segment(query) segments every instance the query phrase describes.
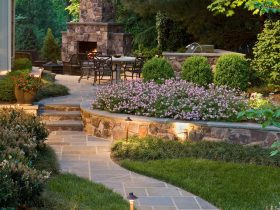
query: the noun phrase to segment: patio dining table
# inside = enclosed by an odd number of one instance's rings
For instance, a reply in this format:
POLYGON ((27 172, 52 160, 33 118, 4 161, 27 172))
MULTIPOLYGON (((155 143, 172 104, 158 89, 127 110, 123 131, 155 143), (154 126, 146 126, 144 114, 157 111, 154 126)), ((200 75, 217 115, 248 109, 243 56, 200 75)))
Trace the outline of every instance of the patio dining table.
POLYGON ((116 82, 120 80, 121 78, 121 66, 125 64, 130 64, 135 62, 136 58, 137 57, 126 56, 116 57, 112 56, 112 62, 115 67, 116 73, 116 82))
MULTIPOLYGON (((121 66, 125 64, 131 64, 135 62, 136 58, 136 57, 129 56, 125 56, 117 57, 112 56, 112 63, 114 70, 115 68, 116 74, 116 82, 118 82, 121 78, 121 66)), ((85 61, 85 64, 91 65, 94 63, 92 62, 85 61)), ((97 55, 97 58, 101 58, 103 57, 98 57, 97 55)))

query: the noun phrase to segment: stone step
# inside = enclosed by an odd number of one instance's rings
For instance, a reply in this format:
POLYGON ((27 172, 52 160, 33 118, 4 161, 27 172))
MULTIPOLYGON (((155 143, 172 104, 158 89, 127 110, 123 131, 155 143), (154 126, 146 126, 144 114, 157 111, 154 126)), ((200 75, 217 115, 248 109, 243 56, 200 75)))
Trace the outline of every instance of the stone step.
POLYGON ((42 120, 48 121, 52 121, 69 120, 82 120, 80 111, 65 111, 47 110, 41 110, 40 112, 40 116, 42 120))
POLYGON ((76 104, 46 104, 42 106, 41 105, 41 110, 48 110, 63 111, 80 111, 80 105, 76 104))
POLYGON ((83 131, 83 122, 80 120, 69 120, 51 121, 46 120, 42 122, 45 123, 49 131, 83 131))

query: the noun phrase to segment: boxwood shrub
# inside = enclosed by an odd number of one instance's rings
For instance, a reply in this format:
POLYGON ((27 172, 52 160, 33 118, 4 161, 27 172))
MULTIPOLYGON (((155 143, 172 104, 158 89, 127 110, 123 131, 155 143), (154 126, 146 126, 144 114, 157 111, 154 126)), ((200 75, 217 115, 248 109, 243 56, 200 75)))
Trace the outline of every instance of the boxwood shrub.
POLYGON ((211 83, 212 83, 213 79, 213 75, 211 67, 206 57, 200 56, 193 56, 186 59, 182 66, 182 71, 181 75, 182 79, 187 81, 192 82, 199 85, 206 86, 211 83))
POLYGON ((112 154, 114 158, 119 159, 123 159, 140 160, 144 161, 148 160, 167 159, 171 159, 186 158, 190 157, 230 162, 243 163, 247 163, 261 165, 276 166, 280 167, 280 156, 270 157, 271 149, 264 149, 258 146, 244 146, 237 144, 232 144, 224 142, 212 142, 208 141, 192 142, 182 142, 166 140, 158 138, 152 137, 140 138, 136 137, 132 137, 127 141, 119 141, 114 144, 112 148, 112 154))
POLYGON ((242 90, 246 90, 248 86, 249 80, 250 71, 249 70, 249 64, 248 62, 243 56, 235 54, 228 54, 220 57, 217 62, 214 77, 214 83, 219 86, 224 85, 225 85, 232 88, 236 88, 242 90))
POLYGON ((143 75, 144 81, 148 81, 153 80, 158 83, 163 83, 164 80, 172 78, 175 76, 174 71, 171 65, 167 60, 163 58, 158 58, 156 57, 149 60, 144 64, 143 71, 143 75))

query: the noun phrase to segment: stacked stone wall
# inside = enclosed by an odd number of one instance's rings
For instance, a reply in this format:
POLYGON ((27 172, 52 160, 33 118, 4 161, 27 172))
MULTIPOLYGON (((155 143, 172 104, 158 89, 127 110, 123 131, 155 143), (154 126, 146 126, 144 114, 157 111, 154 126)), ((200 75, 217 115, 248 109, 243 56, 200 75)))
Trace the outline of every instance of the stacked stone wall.
POLYGON ((262 129, 260 125, 251 123, 252 124, 236 123, 202 122, 181 121, 177 121, 170 119, 146 118, 144 117, 130 116, 131 122, 126 122, 127 115, 117 114, 111 114, 106 112, 95 110, 86 109, 82 107, 82 116, 84 123, 84 129, 87 133, 87 134, 111 140, 118 140, 125 139, 128 131, 129 136, 137 135, 141 137, 150 136, 160 137, 171 140, 192 141, 200 141, 204 140, 213 141, 223 141, 235 144, 250 145, 259 145, 263 147, 270 147, 272 143, 279 139, 280 139, 280 129, 274 127, 267 129, 262 129))

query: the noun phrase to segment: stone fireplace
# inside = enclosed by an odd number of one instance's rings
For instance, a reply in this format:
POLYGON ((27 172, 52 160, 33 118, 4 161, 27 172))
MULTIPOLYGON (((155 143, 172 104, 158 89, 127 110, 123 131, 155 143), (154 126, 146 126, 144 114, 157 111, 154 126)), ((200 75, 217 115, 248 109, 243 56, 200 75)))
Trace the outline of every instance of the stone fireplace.
POLYGON ((68 62, 73 54, 82 53, 93 51, 101 52, 105 55, 122 54, 127 55, 131 53, 132 40, 130 35, 124 33, 124 29, 122 25, 114 22, 115 16, 114 6, 111 0, 80 0, 80 18, 79 22, 71 22, 67 24, 67 31, 62 33, 62 61, 68 62))

